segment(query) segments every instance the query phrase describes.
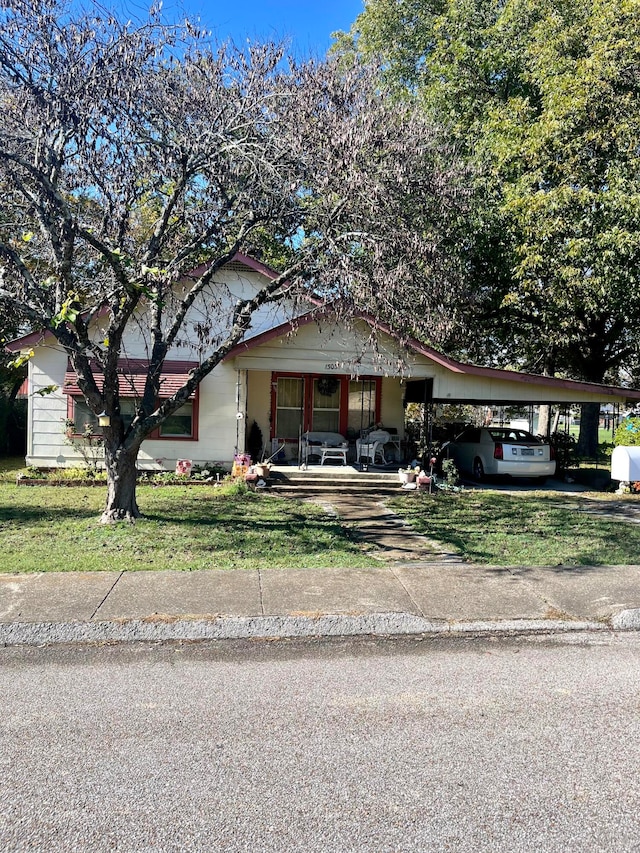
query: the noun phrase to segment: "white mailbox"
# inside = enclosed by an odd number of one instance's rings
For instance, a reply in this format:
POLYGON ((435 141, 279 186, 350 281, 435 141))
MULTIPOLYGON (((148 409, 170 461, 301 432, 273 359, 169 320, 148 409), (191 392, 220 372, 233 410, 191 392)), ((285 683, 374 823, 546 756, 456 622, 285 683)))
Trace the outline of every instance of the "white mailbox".
POLYGON ((618 446, 613 449, 611 460, 611 479, 623 482, 635 482, 640 481, 640 446, 618 446))

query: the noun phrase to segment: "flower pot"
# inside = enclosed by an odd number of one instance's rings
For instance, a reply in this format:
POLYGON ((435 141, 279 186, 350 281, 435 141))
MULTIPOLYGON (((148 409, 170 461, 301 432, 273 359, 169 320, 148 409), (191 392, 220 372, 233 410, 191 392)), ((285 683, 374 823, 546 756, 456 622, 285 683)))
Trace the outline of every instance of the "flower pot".
POLYGON ((424 490, 428 489, 431 483, 431 476, 422 472, 417 476, 417 484, 419 489, 424 490))

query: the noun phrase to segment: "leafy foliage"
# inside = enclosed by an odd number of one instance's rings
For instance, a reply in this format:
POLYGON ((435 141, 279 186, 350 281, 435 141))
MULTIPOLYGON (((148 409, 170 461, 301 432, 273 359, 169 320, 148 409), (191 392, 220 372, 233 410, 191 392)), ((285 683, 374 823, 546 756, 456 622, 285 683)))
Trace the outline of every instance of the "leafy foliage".
POLYGON ((640 417, 629 417, 624 419, 614 433, 613 441, 615 446, 636 446, 640 445, 640 417))
POLYGON ((640 135, 640 8, 637 0, 462 0, 370 0, 347 38, 343 33, 336 50, 383 58, 386 76, 404 96, 415 95, 430 115, 447 126, 450 137, 475 167, 475 206, 465 242, 468 278, 478 309, 457 332, 470 351, 537 370, 599 382, 622 367, 633 371, 639 348, 640 177, 637 166, 640 135))

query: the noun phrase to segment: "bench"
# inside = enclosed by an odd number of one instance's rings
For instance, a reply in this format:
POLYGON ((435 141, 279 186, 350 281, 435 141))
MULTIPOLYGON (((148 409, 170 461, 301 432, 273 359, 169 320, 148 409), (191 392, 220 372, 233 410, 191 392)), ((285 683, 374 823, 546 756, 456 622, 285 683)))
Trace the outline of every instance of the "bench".
POLYGON ((320 466, 324 464, 325 460, 339 460, 343 465, 347 466, 347 454, 349 447, 348 441, 341 434, 333 432, 314 431, 310 431, 303 434, 302 438, 301 457, 301 464, 306 466, 310 456, 318 456, 320 460, 320 466))

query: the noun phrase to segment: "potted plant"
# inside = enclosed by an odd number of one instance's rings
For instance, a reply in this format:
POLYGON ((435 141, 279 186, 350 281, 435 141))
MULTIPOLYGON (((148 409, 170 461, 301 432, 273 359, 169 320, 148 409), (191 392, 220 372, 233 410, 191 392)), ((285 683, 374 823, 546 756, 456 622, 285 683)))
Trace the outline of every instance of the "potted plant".
POLYGON ((400 482, 403 485, 414 482, 416 478, 420 471, 420 466, 408 466, 407 468, 398 468, 398 474, 400 482))
POLYGON ((424 489, 431 484, 431 475, 426 473, 424 470, 420 470, 416 476, 416 481, 419 489, 424 489))
POLYGON ((267 480, 269 476, 271 468, 270 464, 266 462, 257 463, 254 467, 256 472, 261 479, 267 480))

